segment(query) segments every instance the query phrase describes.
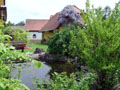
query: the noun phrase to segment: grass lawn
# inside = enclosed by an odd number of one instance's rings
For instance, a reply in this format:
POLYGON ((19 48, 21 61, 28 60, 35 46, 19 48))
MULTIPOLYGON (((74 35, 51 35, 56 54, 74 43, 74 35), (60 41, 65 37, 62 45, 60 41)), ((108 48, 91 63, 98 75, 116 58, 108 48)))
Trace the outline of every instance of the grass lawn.
POLYGON ((33 49, 24 49, 24 52, 34 52, 36 48, 39 48, 45 50, 43 51, 47 51, 48 45, 40 43, 32 43, 25 45, 32 48, 33 49))

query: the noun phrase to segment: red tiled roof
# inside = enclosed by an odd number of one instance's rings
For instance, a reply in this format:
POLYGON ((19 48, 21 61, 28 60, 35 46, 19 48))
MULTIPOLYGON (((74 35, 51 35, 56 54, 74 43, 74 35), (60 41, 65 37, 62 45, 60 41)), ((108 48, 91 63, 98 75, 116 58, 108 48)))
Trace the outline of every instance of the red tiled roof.
POLYGON ((81 13, 81 8, 80 10, 77 6, 73 5, 73 7, 75 11, 75 12, 80 13, 81 13))
MULTIPOLYGON (((75 12, 80 13, 81 16, 82 17, 81 11, 83 11, 76 6, 74 4, 73 7, 75 11, 75 12)), ((84 20, 85 19, 81 18, 81 22, 80 22, 83 26, 85 24, 84 21, 84 20)))
POLYGON ((26 22, 25 28, 30 31, 32 32, 33 31, 40 31, 43 27, 48 21, 47 19, 27 19, 26 22))
POLYGON ((57 13, 53 16, 51 16, 50 20, 48 22, 41 30, 41 31, 45 31, 49 30, 49 31, 57 29, 59 26, 58 22, 56 21, 58 21, 59 13, 57 13))

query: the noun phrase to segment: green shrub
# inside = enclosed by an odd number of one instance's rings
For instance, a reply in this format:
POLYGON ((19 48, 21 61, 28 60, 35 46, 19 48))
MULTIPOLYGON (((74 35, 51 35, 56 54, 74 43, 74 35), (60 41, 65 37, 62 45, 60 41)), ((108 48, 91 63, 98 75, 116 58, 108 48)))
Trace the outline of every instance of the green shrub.
POLYGON ((69 53, 68 49, 69 43, 71 39, 71 34, 70 33, 72 32, 77 33, 76 28, 78 25, 77 24, 73 24, 73 25, 69 27, 65 26, 60 28, 60 29, 55 31, 54 34, 54 36, 50 38, 49 42, 48 43, 48 51, 53 54, 56 55, 63 55, 68 56, 69 55, 68 51, 69 53))
POLYGON ((38 80, 36 81, 38 89, 41 90, 90 90, 90 87, 89 86, 93 84, 96 77, 96 75, 91 73, 89 73, 85 76, 82 76, 80 80, 80 82, 77 82, 74 74, 71 74, 69 78, 66 74, 67 73, 60 73, 62 74, 54 73, 53 76, 53 80, 51 80, 48 82, 40 84, 38 80))
POLYGON ((16 79, 12 79, 0 78, 0 90, 31 90, 23 84, 20 84, 20 80, 16 79))
POLYGON ((5 44, 4 45, 4 40, 7 39, 9 40, 11 37, 8 35, 4 35, 4 33, 2 31, 4 27, 4 26, 0 24, 0 90, 30 90, 29 88, 20 82, 21 81, 17 79, 13 79, 10 77, 11 73, 11 68, 12 64, 11 59, 14 60, 16 60, 18 57, 20 60, 24 60, 29 58, 29 57, 18 52, 14 50, 14 51, 9 50, 12 48, 10 47, 9 47, 7 43, 5 44))
POLYGON ((28 37, 29 35, 27 30, 17 27, 7 26, 9 27, 4 28, 3 31, 4 34, 7 35, 11 36, 13 38, 10 40, 15 40, 15 41, 19 40, 23 40, 25 42, 29 42, 28 37))
POLYGON ((104 20, 102 18, 102 9, 100 8, 97 9, 97 13, 95 15, 95 11, 94 6, 91 10, 89 2, 86 3, 87 7, 86 10, 86 14, 84 14, 84 20, 86 21, 86 25, 83 29, 79 27, 78 28, 78 32, 77 34, 71 33, 72 38, 70 42, 69 48, 69 52, 73 57, 78 56, 81 61, 82 62, 83 62, 92 69, 97 72, 98 76, 97 82, 98 88, 98 89, 103 90, 112 90, 114 85, 120 82, 120 43, 120 9, 118 8, 120 5, 118 4, 116 4, 116 6, 110 15, 104 20))
POLYGON ((5 64, 3 60, 0 60, 0 90, 31 90, 29 88, 24 85, 25 84, 20 83, 20 80, 16 79, 12 79, 10 76, 11 73, 10 66, 9 64, 5 64))

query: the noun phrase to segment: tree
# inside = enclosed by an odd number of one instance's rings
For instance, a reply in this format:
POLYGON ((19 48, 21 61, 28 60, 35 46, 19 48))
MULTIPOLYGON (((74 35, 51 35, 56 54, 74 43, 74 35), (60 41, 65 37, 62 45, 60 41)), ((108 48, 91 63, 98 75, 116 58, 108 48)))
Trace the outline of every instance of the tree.
POLYGON ((103 19, 106 19, 112 12, 111 8, 108 6, 106 6, 103 10, 103 19))
POLYGON ((15 25, 15 24, 9 21, 8 20, 8 24, 7 22, 5 26, 8 27, 6 26, 11 26, 15 25))
MULTIPOLYGON (((84 19, 86 22, 86 26, 87 27, 83 28, 78 27, 78 33, 71 33, 72 38, 70 42, 69 49, 70 54, 74 57, 76 57, 77 56, 80 60, 82 62, 92 70, 96 72, 98 76, 97 83, 97 90, 113 90, 113 86, 119 83, 120 81, 120 42, 120 12, 119 8, 118 8, 120 4, 116 4, 115 8, 109 16, 105 19, 102 18, 102 9, 100 8, 97 9, 97 13, 94 12, 94 8, 90 9, 90 3, 88 2, 85 4, 87 5, 86 10, 86 14, 84 14, 84 19)), ((107 15, 110 13, 106 14, 107 15)))
POLYGON ((13 27, 10 26, 6 27, 1 31, 6 35, 9 35, 13 38, 10 40, 23 40, 25 42, 29 42, 28 38, 27 37, 29 34, 27 30, 17 27, 13 27))
POLYGON ((23 21, 21 21, 15 25, 20 26, 26 25, 25 24, 25 22, 23 21))

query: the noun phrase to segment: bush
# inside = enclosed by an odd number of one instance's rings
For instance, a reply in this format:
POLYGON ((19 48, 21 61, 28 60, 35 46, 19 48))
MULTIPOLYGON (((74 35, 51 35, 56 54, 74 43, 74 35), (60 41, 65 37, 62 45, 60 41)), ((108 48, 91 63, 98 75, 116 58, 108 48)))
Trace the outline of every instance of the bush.
POLYGON ((23 84, 20 83, 20 80, 16 79, 14 79, 10 78, 11 70, 10 69, 10 65, 7 64, 7 65, 2 61, 4 60, 0 60, 0 90, 31 90, 23 84))
POLYGON ((82 76, 80 80, 80 82, 77 82, 74 74, 71 74, 69 78, 66 74, 67 73, 60 73, 62 74, 54 73, 53 76, 53 80, 49 81, 50 82, 40 84, 37 79, 37 81, 36 81, 38 89, 41 90, 90 90, 90 87, 89 86, 93 84, 96 77, 96 75, 91 73, 89 73, 85 76, 82 76))
POLYGON ((69 43, 71 39, 71 34, 70 33, 72 32, 77 33, 76 28, 78 25, 76 24, 74 24, 70 27, 65 26, 61 28, 58 30, 54 31, 54 36, 50 38, 49 42, 48 43, 48 51, 53 54, 56 55, 62 55, 69 56, 69 55, 68 51, 69 53, 68 49, 69 43))
POLYGON ((17 58, 20 58, 18 59, 23 60, 27 58, 28 59, 29 57, 25 55, 26 56, 22 56, 24 55, 18 52, 9 50, 12 48, 10 47, 9 47, 7 43, 5 44, 3 43, 5 39, 8 39, 8 41, 11 37, 8 35, 4 35, 2 31, 4 27, 4 26, 0 24, 0 90, 30 90, 29 88, 20 82, 20 80, 16 79, 12 79, 10 76, 11 72, 11 68, 12 64, 11 59, 14 60, 17 58))
POLYGON ((4 27, 3 32, 5 35, 8 35, 12 37, 11 41, 12 40, 22 40, 27 43, 28 41, 29 43, 28 37, 27 39, 28 35, 29 35, 27 30, 22 29, 18 27, 13 27, 9 26, 5 28, 4 27))
POLYGON ((116 6, 112 12, 107 18, 103 20, 102 17, 102 9, 100 8, 97 9, 97 13, 95 15, 95 11, 94 6, 91 10, 90 7, 90 5, 88 1, 86 4, 87 5, 86 14, 84 14, 84 19, 86 22, 86 27, 82 28, 78 27, 78 32, 77 34, 71 33, 71 36, 72 38, 70 42, 69 48, 69 52, 73 57, 78 56, 81 61, 82 62, 83 62, 92 69, 97 72, 98 76, 97 82, 98 88, 98 89, 103 90, 112 90, 114 85, 120 82, 120 13, 119 4, 116 4, 116 6))

